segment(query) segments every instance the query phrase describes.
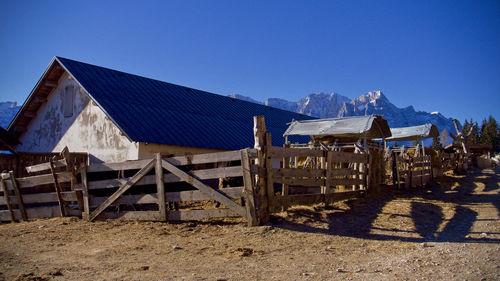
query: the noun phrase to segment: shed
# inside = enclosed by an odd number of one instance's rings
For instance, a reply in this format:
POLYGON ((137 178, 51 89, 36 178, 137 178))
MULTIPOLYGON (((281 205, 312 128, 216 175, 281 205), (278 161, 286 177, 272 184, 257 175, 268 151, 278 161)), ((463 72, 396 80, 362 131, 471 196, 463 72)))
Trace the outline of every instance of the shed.
POLYGON ((436 126, 433 124, 428 123, 423 125, 407 127, 394 128, 390 128, 392 136, 384 140, 389 141, 411 141, 420 140, 424 139, 437 137, 439 136, 439 132, 436 126))
POLYGON ((371 115, 367 116, 361 116, 341 118, 336 118, 309 120, 293 120, 283 135, 286 137, 291 136, 310 136, 315 140, 331 139, 350 140, 358 140, 366 137, 367 139, 386 138, 391 136, 391 132, 386 119, 385 121, 380 115, 371 115))

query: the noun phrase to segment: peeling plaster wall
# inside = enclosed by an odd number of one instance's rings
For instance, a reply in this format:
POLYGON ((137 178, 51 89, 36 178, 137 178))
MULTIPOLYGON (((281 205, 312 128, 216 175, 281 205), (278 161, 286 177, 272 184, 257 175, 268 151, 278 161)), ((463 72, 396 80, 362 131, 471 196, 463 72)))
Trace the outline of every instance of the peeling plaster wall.
POLYGON ((139 159, 143 159, 150 158, 156 153, 160 153, 164 155, 169 155, 182 156, 188 154, 200 154, 218 152, 224 151, 226 150, 204 148, 192 147, 188 147, 167 145, 139 142, 139 159))
POLYGON ((138 143, 130 141, 94 102, 90 98, 78 84, 66 74, 60 79, 58 87, 49 95, 46 103, 38 110, 37 115, 28 127, 26 133, 20 138, 21 144, 15 148, 20 152, 60 152, 66 145, 71 152, 89 152, 90 163, 109 162, 115 162, 138 159, 138 143), (63 104, 64 90, 67 85, 75 85, 75 94, 73 100, 73 115, 65 118, 63 104))

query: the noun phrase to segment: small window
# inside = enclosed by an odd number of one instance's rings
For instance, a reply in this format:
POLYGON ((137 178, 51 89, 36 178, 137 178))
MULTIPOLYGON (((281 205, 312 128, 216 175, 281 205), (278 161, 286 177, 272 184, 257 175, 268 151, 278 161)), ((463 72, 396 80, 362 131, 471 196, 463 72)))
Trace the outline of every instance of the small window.
POLYGON ((69 85, 64 88, 63 102, 64 116, 65 117, 72 117, 73 115, 73 103, 74 91, 74 87, 73 85, 69 85))

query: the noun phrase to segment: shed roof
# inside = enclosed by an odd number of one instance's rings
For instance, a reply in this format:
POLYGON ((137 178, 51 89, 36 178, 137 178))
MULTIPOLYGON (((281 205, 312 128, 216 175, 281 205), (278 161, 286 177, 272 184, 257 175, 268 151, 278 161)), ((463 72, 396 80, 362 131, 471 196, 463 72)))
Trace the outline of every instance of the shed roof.
POLYGON ((439 136, 439 132, 437 128, 434 124, 429 123, 423 125, 407 127, 395 128, 391 128, 392 137, 386 138, 386 141, 411 141, 435 137, 439 136))
POLYGON ((358 138, 362 137, 366 134, 367 138, 385 138, 391 136, 390 129, 386 120, 379 115, 371 115, 367 116, 363 116, 340 118, 322 119, 298 121, 293 121, 285 132, 284 136, 300 135, 302 136, 325 137, 329 136, 341 138, 358 138))
POLYGON ((304 120, 314 118, 308 116, 263 105, 156 80, 60 57, 55 57, 42 77, 9 127, 9 131, 18 125, 28 126, 29 121, 23 111, 28 108, 36 109, 32 103, 38 101, 35 97, 39 90, 45 97, 51 92, 44 87, 54 83, 47 83, 47 77, 53 80, 61 75, 59 66, 63 67, 90 96, 90 97, 127 136, 131 141, 182 146, 233 150, 253 146, 253 116, 260 115, 265 117, 267 130, 273 135, 273 145, 281 145, 285 140, 281 137, 287 127, 287 123, 294 119, 304 120))

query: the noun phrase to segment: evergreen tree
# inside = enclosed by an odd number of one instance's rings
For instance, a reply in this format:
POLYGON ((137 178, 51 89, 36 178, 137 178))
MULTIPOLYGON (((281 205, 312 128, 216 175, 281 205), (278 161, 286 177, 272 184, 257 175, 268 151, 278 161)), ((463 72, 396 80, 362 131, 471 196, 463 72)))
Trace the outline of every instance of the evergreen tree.
POLYGON ((469 144, 471 144, 475 145, 480 143, 480 130, 477 122, 473 123, 472 118, 470 123, 473 124, 472 127, 472 131, 470 135, 468 140, 469 142, 469 144))
POLYGON ((489 120, 484 120, 482 125, 480 137, 480 140, 482 144, 487 144, 492 145, 492 149, 494 150, 496 149, 499 142, 499 137, 498 124, 496 120, 490 115, 488 119, 489 120))

